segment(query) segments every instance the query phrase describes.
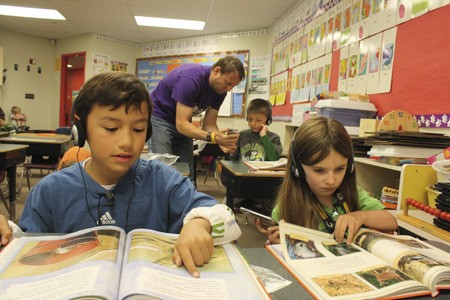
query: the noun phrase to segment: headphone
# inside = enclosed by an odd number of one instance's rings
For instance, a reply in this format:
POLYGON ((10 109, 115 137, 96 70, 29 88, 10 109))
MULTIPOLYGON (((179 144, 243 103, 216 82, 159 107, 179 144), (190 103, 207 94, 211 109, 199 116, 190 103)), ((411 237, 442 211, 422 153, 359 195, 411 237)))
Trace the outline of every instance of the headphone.
MULTIPOLYGON (((271 124, 273 120, 272 115, 272 104, 267 100, 259 98, 255 98, 257 99, 252 100, 249 105, 254 101, 260 101, 260 103, 265 103, 267 104, 268 112, 266 123, 266 125, 270 125, 271 124)), ((248 118, 247 116, 247 120, 248 122, 248 118)))
MULTIPOLYGON (((87 131, 81 120, 82 119, 75 120, 75 108, 77 100, 78 99, 75 99, 72 105, 71 112, 70 121, 71 119, 71 137, 74 142, 75 147, 76 146, 83 147, 85 144, 87 131)), ((148 120, 148 121, 146 137, 147 142, 150 138, 152 134, 152 126, 150 116, 148 120)))
MULTIPOLYGON (((294 140, 292 140, 291 143, 289 151, 291 156, 292 163, 290 168, 290 172, 293 177, 296 178, 305 179, 305 172, 301 164, 298 164, 294 153, 294 140)), ((350 176, 350 174, 354 172, 354 160, 351 156, 348 160, 345 176, 350 176)))

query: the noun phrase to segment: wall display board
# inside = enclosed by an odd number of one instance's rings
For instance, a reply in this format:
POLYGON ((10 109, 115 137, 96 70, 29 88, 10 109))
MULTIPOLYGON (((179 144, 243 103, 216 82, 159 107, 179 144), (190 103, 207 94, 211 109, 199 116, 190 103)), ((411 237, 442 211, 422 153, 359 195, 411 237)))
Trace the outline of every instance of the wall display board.
POLYGON ((161 79, 172 70, 183 64, 190 63, 196 63, 211 66, 221 58, 225 56, 232 55, 238 57, 243 63, 246 74, 246 78, 228 94, 221 107, 219 112, 219 116, 244 117, 245 113, 246 91, 246 87, 248 71, 249 50, 244 50, 240 51, 228 51, 209 53, 194 54, 167 56, 142 58, 136 60, 136 74, 146 85, 150 94, 161 79))
MULTIPOLYGON (((422 0, 418 1, 408 0, 371 1, 366 0, 308 0, 300 3, 307 3, 295 10, 297 17, 288 16, 273 28, 273 37, 271 67, 271 87, 281 80, 286 82, 287 89, 282 91, 284 101, 276 101, 273 110, 273 120, 289 120, 295 110, 292 106, 311 101, 321 91, 337 91, 370 95, 370 100, 377 107, 377 114, 380 118, 391 111, 400 109, 413 113, 419 127, 450 128, 450 107, 447 102, 450 91, 450 76, 446 76, 450 67, 449 50, 450 6, 447 1, 443 1, 422 0), (320 87, 322 70, 330 70, 329 84, 320 87), (306 54, 299 59, 299 50, 306 54), (302 43, 303 36, 307 37, 307 43, 302 43), (323 62, 324 57, 332 57, 328 59, 323 62), (324 40, 326 47, 321 47, 324 40), (310 90, 303 93, 302 89, 310 90), (283 74, 288 74, 286 80, 283 74)), ((278 89, 271 89, 271 99, 277 99, 278 89)))

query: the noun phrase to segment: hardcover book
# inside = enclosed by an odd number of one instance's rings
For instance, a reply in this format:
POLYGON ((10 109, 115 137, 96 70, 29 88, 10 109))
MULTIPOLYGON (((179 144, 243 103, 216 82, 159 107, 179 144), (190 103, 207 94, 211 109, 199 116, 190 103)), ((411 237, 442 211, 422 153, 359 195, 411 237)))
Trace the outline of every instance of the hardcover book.
POLYGON ((330 234, 298 226, 284 222, 280 222, 280 230, 281 244, 265 246, 295 278, 315 297, 319 299, 352 299, 401 298, 427 295, 436 296, 440 289, 450 289, 450 254, 410 236, 392 235, 361 228, 350 246, 345 243, 337 243, 330 234))
POLYGON ((75 298, 104 299, 268 299, 270 298, 233 243, 215 247, 213 256, 207 264, 198 268, 201 278, 193 278, 184 267, 177 267, 172 261, 172 257, 176 235, 141 229, 132 231, 126 235, 122 229, 111 226, 101 226, 61 236, 27 236, 14 239, 0 254, 0 299, 71 299, 75 298))

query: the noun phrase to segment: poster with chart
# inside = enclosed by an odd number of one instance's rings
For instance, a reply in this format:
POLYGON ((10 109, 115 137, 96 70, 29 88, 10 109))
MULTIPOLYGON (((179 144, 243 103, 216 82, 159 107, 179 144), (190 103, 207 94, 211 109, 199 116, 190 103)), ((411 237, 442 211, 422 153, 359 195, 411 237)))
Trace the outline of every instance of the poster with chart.
POLYGON ((270 56, 266 55, 267 56, 252 56, 250 60, 250 75, 249 82, 250 80, 249 94, 256 94, 261 95, 266 98, 268 97, 269 93, 269 87, 270 65, 270 56))
POLYGON ((92 75, 94 76, 101 73, 111 71, 111 58, 109 55, 105 55, 94 53, 93 56, 92 71, 92 75))
POLYGON ((386 93, 391 91, 392 73, 395 54, 395 46, 396 42, 397 26, 383 32, 382 50, 381 63, 380 75, 378 93, 386 93))

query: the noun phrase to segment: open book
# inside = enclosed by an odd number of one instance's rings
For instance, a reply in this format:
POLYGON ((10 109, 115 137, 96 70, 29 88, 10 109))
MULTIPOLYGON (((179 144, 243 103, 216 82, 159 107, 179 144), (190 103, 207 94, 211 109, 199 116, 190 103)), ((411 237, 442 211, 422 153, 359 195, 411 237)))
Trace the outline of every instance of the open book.
POLYGON ((184 267, 178 267, 171 261, 176 235, 142 229, 133 231, 126 235, 123 230, 112 226, 101 226, 61 236, 47 236, 23 237, 13 240, 0 254, 0 299, 70 299, 74 298, 125 299, 258 299, 269 298, 254 274, 233 244, 216 246, 210 262, 199 268, 201 278, 192 278, 184 267))
POLYGON ((285 158, 280 158, 279 160, 275 161, 244 161, 244 163, 254 170, 272 170, 276 171, 281 170, 285 170, 287 159, 285 158))
POLYGON ((284 222, 280 222, 280 231, 281 245, 268 245, 267 248, 304 287, 315 297, 321 299, 351 299, 400 298, 411 296, 431 295, 436 296, 439 289, 450 289, 450 254, 410 236, 391 235, 365 229, 361 229, 356 236, 352 244, 348 246, 344 243, 337 243, 330 234, 298 226, 284 222))

